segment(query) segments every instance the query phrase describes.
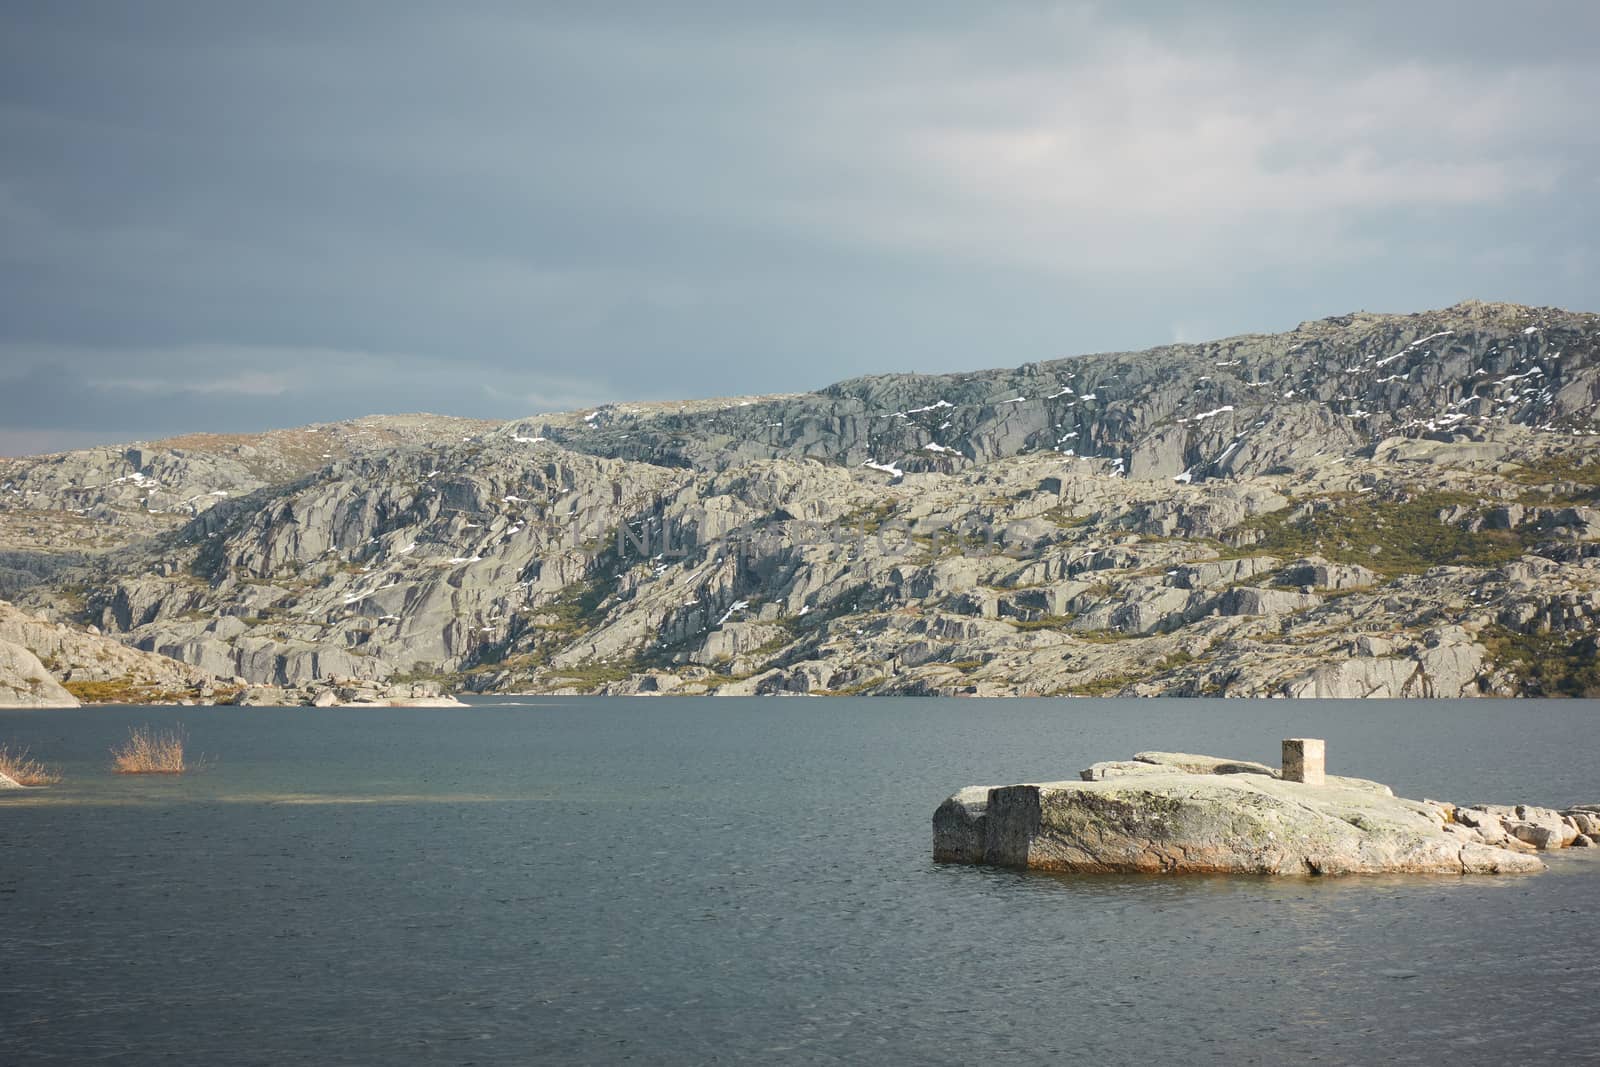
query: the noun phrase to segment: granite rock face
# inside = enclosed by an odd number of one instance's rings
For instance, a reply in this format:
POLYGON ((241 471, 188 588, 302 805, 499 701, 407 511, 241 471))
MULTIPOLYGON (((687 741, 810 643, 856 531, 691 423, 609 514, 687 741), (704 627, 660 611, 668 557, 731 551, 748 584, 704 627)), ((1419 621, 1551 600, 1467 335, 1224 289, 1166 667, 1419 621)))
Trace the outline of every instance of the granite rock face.
POLYGON ((1095 765, 1081 774, 1084 780, 960 789, 933 814, 934 860, 1080 873, 1327 875, 1389 873, 1430 874, 1490 874, 1534 872, 1545 867, 1532 851, 1570 846, 1579 835, 1574 821, 1544 809, 1516 809, 1503 819, 1483 811, 1458 819, 1454 806, 1399 798, 1380 784, 1330 776, 1322 786, 1290 782, 1260 764, 1171 754, 1143 754, 1134 760, 1095 765))
POLYGON ((79 702, 55 680, 36 655, 26 648, 0 638, 0 706, 49 708, 76 707, 79 702))
POLYGON ((1293 332, 951 375, 868 376, 805 395, 603 407, 494 425, 406 415, 243 438, 202 438, 0 462, 0 586, 28 612, 188 666, 194 692, 247 685, 298 693, 356 682, 375 690, 416 679, 474 691, 687 693, 1387 697, 1577 693, 1600 684, 1585 664, 1600 633, 1600 318, 1550 309, 1467 303, 1414 316, 1352 315, 1305 324, 1293 332))
POLYGON ((76 706, 79 702, 61 683, 87 683, 108 694, 115 694, 118 702, 170 702, 180 700, 208 703, 219 690, 229 690, 229 685, 192 666, 170 658, 132 648, 106 636, 26 613, 0 600, 0 641, 27 651, 39 665, 37 669, 48 681, 49 706, 76 706))

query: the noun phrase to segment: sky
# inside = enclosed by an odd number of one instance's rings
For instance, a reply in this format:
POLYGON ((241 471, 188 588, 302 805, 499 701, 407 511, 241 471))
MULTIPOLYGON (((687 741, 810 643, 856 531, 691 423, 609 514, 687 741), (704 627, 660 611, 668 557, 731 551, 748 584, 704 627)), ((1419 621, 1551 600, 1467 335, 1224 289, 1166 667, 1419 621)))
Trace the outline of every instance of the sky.
POLYGON ((413 410, 501 419, 612 402, 808 390, 863 373, 952 371, 1278 329, 1353 310, 1410 312, 1476 298, 1599 311, 1600 5, 1589 3, 1232 4, 943 2, 487 3, 8 0, 0 9, 0 455, 202 432, 241 432, 413 410))

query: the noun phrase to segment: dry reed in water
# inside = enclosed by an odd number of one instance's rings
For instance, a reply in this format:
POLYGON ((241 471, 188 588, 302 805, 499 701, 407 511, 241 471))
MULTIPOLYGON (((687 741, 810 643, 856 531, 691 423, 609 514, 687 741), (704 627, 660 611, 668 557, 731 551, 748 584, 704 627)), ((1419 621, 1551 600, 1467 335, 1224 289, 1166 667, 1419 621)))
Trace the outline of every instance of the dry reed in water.
POLYGON ((181 774, 187 770, 184 752, 185 738, 180 729, 159 731, 147 725, 132 728, 128 740, 111 750, 115 771, 121 774, 181 774))
POLYGON ((38 786, 54 784, 61 780, 61 774, 53 768, 37 760, 30 758, 26 748, 14 753, 6 746, 0 745, 0 774, 23 786, 38 786))

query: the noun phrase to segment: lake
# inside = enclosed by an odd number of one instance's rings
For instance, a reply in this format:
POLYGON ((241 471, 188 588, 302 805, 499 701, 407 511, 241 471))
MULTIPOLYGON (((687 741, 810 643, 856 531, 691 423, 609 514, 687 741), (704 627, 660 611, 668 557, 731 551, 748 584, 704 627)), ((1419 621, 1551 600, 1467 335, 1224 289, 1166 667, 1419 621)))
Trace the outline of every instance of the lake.
POLYGON ((1600 702, 517 698, 452 709, 93 708, 70 711, 0 711, 0 741, 62 766, 63 784, 0 798, 0 1063, 572 1063, 576 1062, 965 1063, 988 1061, 1438 1063, 1571 1062, 1600 1052, 1600 850, 1569 850, 1537 877, 1326 879, 1068 877, 932 864, 930 815, 958 786, 1074 777, 1087 764, 1157 747, 1276 762, 1282 736, 1325 736, 1329 771, 1385 780, 1404 796, 1559 805, 1599 799, 1600 702), (105 753, 137 723, 181 724, 208 766, 182 778, 116 777, 105 753))

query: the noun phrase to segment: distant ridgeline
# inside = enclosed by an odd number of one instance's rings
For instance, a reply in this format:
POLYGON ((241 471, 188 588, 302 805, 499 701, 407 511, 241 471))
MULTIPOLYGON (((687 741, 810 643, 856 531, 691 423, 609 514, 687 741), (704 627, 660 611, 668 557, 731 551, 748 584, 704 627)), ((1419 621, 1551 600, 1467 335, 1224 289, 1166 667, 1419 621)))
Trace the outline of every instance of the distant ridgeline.
POLYGON ((497 424, 428 416, 379 417, 252 436, 209 436, 0 462, 0 592, 23 608, 181 662, 240 699, 305 701, 332 682, 435 683, 457 690, 567 692, 1456 696, 1600 692, 1595 640, 1600 616, 1600 317, 1558 310, 1474 303, 1408 316, 1358 314, 1311 322, 1291 332, 958 374, 865 376, 808 395, 616 406, 497 424))

